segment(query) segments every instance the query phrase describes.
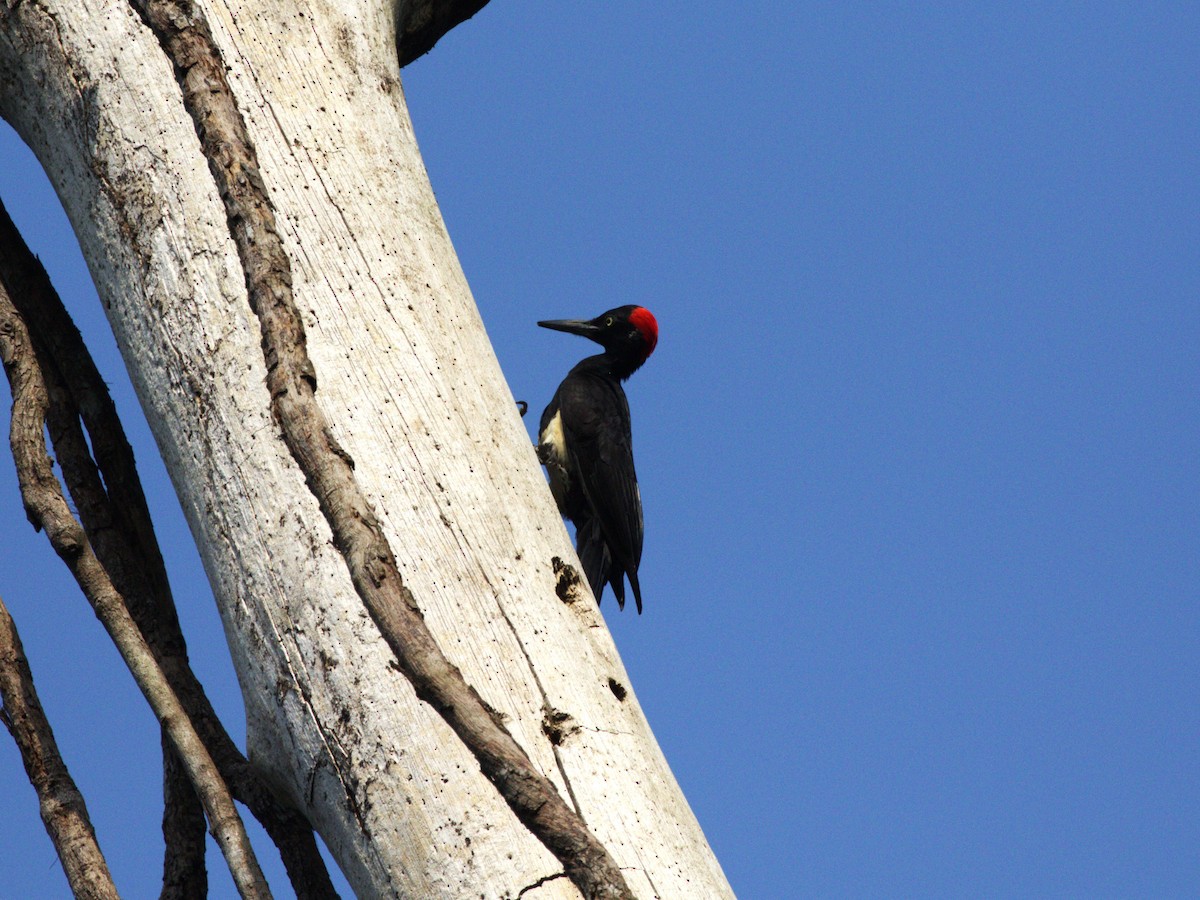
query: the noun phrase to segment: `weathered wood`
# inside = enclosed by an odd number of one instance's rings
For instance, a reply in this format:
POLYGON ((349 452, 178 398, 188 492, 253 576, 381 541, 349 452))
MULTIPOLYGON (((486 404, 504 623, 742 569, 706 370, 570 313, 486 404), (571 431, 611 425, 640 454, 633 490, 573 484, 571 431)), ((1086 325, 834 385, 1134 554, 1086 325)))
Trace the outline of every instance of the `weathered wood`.
MULTIPOLYGON (((94 552, 116 587, 235 799, 244 804, 265 829, 279 849, 298 900, 328 900, 337 896, 308 822, 297 811, 282 804, 239 751, 216 714, 192 668, 131 448, 103 379, 40 262, 27 247, 0 202, 0 277, 39 351, 50 400, 48 430, 63 480, 94 552)), ((196 795, 170 743, 164 739, 164 897, 193 897, 207 894, 204 864, 205 820, 196 795)))
POLYGON ((308 354, 305 330, 291 290, 291 268, 277 231, 274 209, 262 183, 258 159, 224 72, 225 67, 203 15, 190 0, 132 0, 170 58, 223 202, 245 276, 249 303, 259 321, 272 410, 288 447, 319 503, 357 592, 419 699, 433 707, 460 739, 519 820, 558 858, 571 880, 586 898, 632 900, 632 895, 612 857, 545 776, 539 773, 502 723, 449 660, 428 629, 416 599, 401 579, 395 557, 374 511, 354 475, 354 463, 338 443, 316 398, 316 371, 308 354))
MULTIPOLYGON (((215 589, 246 701, 251 758, 316 825, 360 896, 387 896, 578 896, 556 859, 518 821, 441 716, 418 698, 362 605, 320 507, 271 415, 267 373, 226 213, 166 58, 129 7, 107 0, 26 0, 0 17, 0 110, 42 159, 71 217, 215 589)), ((728 897, 729 889, 650 732, 594 602, 560 600, 553 560, 575 558, 450 245, 413 138, 398 78, 394 3, 262 1, 203 4, 272 199, 324 411, 435 638, 535 764, 577 808, 640 897, 728 897)))
POLYGON ((50 401, 38 359, 27 329, 4 287, 0 284, 0 353, 13 395, 10 442, 23 504, 34 528, 44 530, 54 550, 66 564, 115 645, 161 725, 173 743, 204 806, 210 830, 226 858, 235 884, 244 900, 268 900, 271 896, 232 797, 128 610, 127 605, 92 550, 82 528, 70 510, 47 453, 44 435, 50 401))
MULTIPOLYGON (((119 900, 119 895, 95 835, 85 802, 62 758, 34 687, 32 676, 15 625, 4 604, 0 600, 0 720, 10 731, 19 749, 25 769, 37 795, 41 817, 57 852, 73 894, 80 900, 119 900)), ((9 802, 20 802, 14 796, 9 802)))

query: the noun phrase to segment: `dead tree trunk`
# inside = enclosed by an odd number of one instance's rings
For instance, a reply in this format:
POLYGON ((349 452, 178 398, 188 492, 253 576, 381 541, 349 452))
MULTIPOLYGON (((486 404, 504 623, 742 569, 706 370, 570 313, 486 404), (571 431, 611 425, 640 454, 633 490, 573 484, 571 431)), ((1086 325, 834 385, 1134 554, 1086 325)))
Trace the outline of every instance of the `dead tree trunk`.
POLYGON ((249 754, 280 792, 312 819, 360 896, 517 896, 573 896, 592 889, 514 797, 479 754, 457 723, 465 700, 432 700, 405 660, 411 644, 390 635, 371 604, 372 585, 391 583, 427 626, 429 639, 560 800, 639 897, 718 897, 730 890, 652 737, 594 602, 554 560, 574 557, 452 250, 414 141, 397 73, 397 21, 413 29, 412 7, 382 0, 144 3, 125 0, 0 0, 0 112, 34 149, 64 202, 204 560, 220 608, 247 708, 249 754), (305 392, 348 476, 329 481, 300 452, 286 405, 305 392), (227 169, 238 143, 203 109, 225 91, 254 163, 227 169), (259 319, 294 303, 294 342, 307 349, 297 363, 259 319), (371 558, 347 534, 372 527, 371 558), (221 65, 206 70, 200 58, 210 49, 221 65), (288 364, 297 380, 275 377, 288 364), (391 557, 396 578, 377 561, 391 557))

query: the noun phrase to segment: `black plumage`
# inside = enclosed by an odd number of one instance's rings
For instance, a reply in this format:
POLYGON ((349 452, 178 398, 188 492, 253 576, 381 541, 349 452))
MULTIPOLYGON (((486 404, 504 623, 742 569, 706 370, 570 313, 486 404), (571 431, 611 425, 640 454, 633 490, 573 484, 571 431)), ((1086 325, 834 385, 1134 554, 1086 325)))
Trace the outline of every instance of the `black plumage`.
POLYGON ((626 577, 630 583, 639 615, 643 609, 638 574, 643 542, 643 516, 632 450, 631 418, 622 383, 647 360, 657 344, 657 322, 644 307, 628 305, 611 310, 591 320, 558 320, 538 322, 543 327, 587 337, 603 346, 604 353, 584 359, 568 372, 542 416, 539 428, 539 457, 548 471, 551 489, 561 513, 575 524, 577 553, 598 602, 606 582, 611 586, 620 608, 624 609, 626 577))

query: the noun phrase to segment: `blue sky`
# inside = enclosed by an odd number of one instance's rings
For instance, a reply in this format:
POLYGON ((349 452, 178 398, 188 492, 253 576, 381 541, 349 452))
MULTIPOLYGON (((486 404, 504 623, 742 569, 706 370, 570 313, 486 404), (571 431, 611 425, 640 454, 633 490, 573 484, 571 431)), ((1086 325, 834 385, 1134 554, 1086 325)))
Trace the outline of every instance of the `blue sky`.
MULTIPOLYGON (((536 319, 590 316, 625 302, 648 305, 661 324, 657 353, 628 384, 646 519, 642 618, 603 607, 655 732, 735 890, 743 897, 1185 896, 1200 892, 1200 719, 1200 77, 1200 7, 1185 3, 925 4, 536 4, 496 1, 405 72, 405 90, 438 199, 513 392, 538 411, 588 343, 534 327, 536 319)), ((128 897, 156 896, 159 864, 157 751, 152 720, 84 602, 22 516, 10 464, 0 465, 0 592, 16 618, 69 764, 83 787, 119 886, 128 897)), ((0 134, 0 192, 90 337, 137 443, 195 662, 231 726, 240 729, 240 702, 209 593, 69 232, 35 165, 5 126, 0 134)), ((65 896, 66 889, 11 742, 0 734, 0 880, 17 896, 65 896)), ((216 858, 213 896, 232 896, 216 858)))

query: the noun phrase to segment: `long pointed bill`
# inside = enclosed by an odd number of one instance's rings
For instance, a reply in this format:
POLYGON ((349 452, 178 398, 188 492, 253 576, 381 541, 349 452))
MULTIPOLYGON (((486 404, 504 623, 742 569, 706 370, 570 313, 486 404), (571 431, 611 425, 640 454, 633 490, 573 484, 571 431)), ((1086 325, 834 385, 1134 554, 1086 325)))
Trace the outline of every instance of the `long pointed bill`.
POLYGON ((537 322, 538 326, 557 331, 583 336, 594 340, 601 329, 591 321, 587 320, 549 320, 537 322))

